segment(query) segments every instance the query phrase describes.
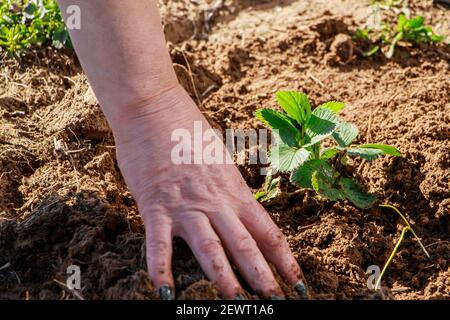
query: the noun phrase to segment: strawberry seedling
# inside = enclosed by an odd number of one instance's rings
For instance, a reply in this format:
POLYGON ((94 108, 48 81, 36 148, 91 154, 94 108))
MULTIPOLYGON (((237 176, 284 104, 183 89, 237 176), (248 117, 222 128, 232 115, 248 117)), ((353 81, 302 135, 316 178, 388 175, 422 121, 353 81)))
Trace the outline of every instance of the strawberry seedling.
POLYGON ((445 37, 437 35, 433 32, 432 27, 424 25, 424 19, 421 15, 411 19, 407 19, 402 13, 398 18, 396 29, 391 37, 385 40, 389 45, 388 50, 385 57, 390 58, 393 56, 396 45, 401 41, 409 42, 414 44, 427 43, 434 43, 441 42, 445 37))
POLYGON ((376 200, 375 196, 367 193, 362 188, 351 176, 346 166, 348 156, 357 157, 367 160, 373 160, 384 154, 400 156, 400 152, 394 147, 382 144, 373 144, 353 145, 359 131, 355 126, 340 119, 337 113, 345 107, 344 102, 332 101, 323 104, 312 110, 309 100, 305 94, 291 91, 281 91, 276 94, 278 103, 285 113, 270 109, 261 109, 256 112, 256 117, 273 129, 276 140, 269 153, 272 171, 290 173, 290 181, 302 188, 315 190, 322 197, 334 201, 341 199, 347 199, 360 208, 370 207, 376 200), (323 148, 322 142, 329 138, 336 142, 333 147, 323 148))
POLYGON ((383 52, 388 59, 392 58, 394 54, 396 46, 402 42, 411 44, 434 43, 442 42, 445 38, 434 33, 431 26, 425 26, 423 17, 419 16, 409 19, 404 15, 402 13, 398 18, 395 29, 392 29, 389 25, 385 24, 380 32, 376 32, 371 29, 357 29, 353 36, 353 40, 358 41, 365 45, 370 45, 369 50, 360 52, 365 57, 373 55, 382 49, 383 52))

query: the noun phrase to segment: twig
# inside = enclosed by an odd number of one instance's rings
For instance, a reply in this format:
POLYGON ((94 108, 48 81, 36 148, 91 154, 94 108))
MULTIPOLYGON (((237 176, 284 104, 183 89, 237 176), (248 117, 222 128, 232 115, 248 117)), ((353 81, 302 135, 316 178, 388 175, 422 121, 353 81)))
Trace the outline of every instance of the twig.
POLYGON ((19 276, 16 271, 12 271, 16 277, 16 281, 17 280, 19 284, 22 284, 22 282, 19 276))
POLYGON ((84 300, 84 298, 75 290, 68 287, 67 285, 60 281, 56 279, 53 279, 54 281, 55 282, 61 286, 66 290, 73 294, 74 296, 80 300, 84 300))
POLYGON ((198 102, 200 109, 202 106, 202 102, 198 93, 197 86, 196 88, 195 82, 193 77, 193 73, 189 62, 185 53, 183 50, 179 50, 182 54, 187 66, 188 72, 193 88, 194 93, 198 102))
POLYGON ((420 81, 427 80, 431 80, 437 78, 437 76, 429 76, 427 77, 423 77, 411 78, 407 78, 406 81, 411 82, 420 81))
POLYGON ((75 162, 72 156, 72 154, 78 153, 83 151, 87 148, 84 148, 76 150, 68 150, 68 148, 66 144, 61 140, 57 140, 56 137, 53 137, 54 141, 54 154, 64 159, 64 157, 69 159, 69 161, 72 165, 73 169, 75 173, 75 180, 77 187, 77 192, 79 192, 80 188, 80 186, 78 176, 78 170, 76 169, 75 162))
POLYGON ((403 239, 406 232, 407 231, 411 229, 408 227, 404 227, 404 228, 398 241, 386 263, 384 266, 382 271, 376 282, 375 286, 375 290, 381 289, 380 288, 380 286, 381 280, 385 272, 395 256, 403 239))
POLYGON ((314 81, 320 85, 321 87, 325 87, 325 84, 317 78, 310 73, 309 72, 309 77, 314 81))
POLYGON ((11 266, 11 263, 9 262, 4 265, 0 267, 0 271, 8 268, 11 266))
POLYGON ((366 142, 368 145, 371 141, 371 132, 372 124, 373 112, 371 112, 369 116, 368 122, 368 126, 366 136, 366 142))
POLYGON ((429 248, 430 247, 441 243, 445 243, 450 244, 450 241, 448 241, 442 240, 444 241, 439 241, 426 245, 425 248, 429 248))
POLYGON ((408 221, 402 213, 395 207, 391 205, 387 204, 382 204, 384 205, 380 205, 380 207, 385 207, 393 209, 396 213, 397 212, 409 228, 411 232, 418 242, 420 246, 429 259, 430 258, 431 258, 428 252, 425 247, 422 243, 420 239, 415 232, 408 221))
POLYGON ((202 94, 202 97, 204 97, 210 92, 217 87, 215 84, 210 85, 202 94))
POLYGON ((406 225, 403 229, 399 239, 396 244, 388 259, 383 268, 381 273, 376 282, 375 286, 375 290, 381 289, 380 288, 381 279, 394 258, 400 246, 400 245, 404 238, 406 231, 410 231, 416 239, 428 258, 430 258, 430 256, 428 252, 424 246, 406 218, 398 209, 391 205, 387 204, 383 204, 379 206, 381 207, 385 207, 390 208, 397 212, 402 219, 405 223, 406 225))

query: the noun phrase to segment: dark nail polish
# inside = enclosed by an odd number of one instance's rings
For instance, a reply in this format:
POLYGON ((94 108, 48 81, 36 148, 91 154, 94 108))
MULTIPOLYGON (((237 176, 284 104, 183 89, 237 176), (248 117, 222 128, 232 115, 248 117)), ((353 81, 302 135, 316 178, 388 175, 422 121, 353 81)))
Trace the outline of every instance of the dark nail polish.
POLYGON ((234 300, 247 300, 247 298, 242 294, 237 294, 234 300))
POLYGON ((278 295, 274 294, 272 295, 271 295, 269 299, 272 300, 284 300, 284 298, 278 295))
POLYGON ((162 285, 159 290, 159 292, 161 300, 174 300, 173 292, 169 285, 162 285))
POLYGON ((304 298, 308 298, 308 291, 306 286, 302 280, 299 280, 295 286, 296 291, 304 298))

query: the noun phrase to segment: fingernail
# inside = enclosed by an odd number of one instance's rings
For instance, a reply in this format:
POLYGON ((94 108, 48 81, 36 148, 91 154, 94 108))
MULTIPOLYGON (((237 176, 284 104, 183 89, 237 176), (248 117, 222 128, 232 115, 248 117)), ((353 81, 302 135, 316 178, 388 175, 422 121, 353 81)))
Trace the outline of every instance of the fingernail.
POLYGON ((296 291, 304 298, 308 298, 308 291, 306 286, 302 280, 300 280, 296 283, 295 287, 296 291))
POLYGON ((165 284, 160 287, 159 292, 161 300, 174 300, 173 292, 169 285, 165 284))
POLYGON ((234 300, 247 300, 247 298, 242 294, 237 294, 234 300))
POLYGON ((275 295, 271 295, 269 299, 272 300, 284 300, 284 297, 282 297, 278 295, 274 294, 275 295))

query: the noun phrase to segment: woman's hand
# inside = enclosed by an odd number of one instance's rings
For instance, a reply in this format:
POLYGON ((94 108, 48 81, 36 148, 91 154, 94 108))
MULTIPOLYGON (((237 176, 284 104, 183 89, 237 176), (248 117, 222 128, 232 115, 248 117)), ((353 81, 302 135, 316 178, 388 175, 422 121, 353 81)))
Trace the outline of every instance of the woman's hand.
POLYGON ((167 49, 156 0, 98 0, 94 1, 74 0, 58 0, 63 16, 67 19, 69 6, 76 5, 81 13, 81 29, 70 29, 70 35, 79 59, 113 131, 116 140, 118 162, 126 182, 137 203, 145 224, 147 236, 147 257, 149 272, 155 286, 165 299, 174 297, 174 280, 171 272, 172 236, 180 236, 186 240, 208 276, 217 285, 224 298, 240 298, 243 291, 233 272, 228 257, 234 263, 253 289, 263 297, 282 298, 282 293, 266 261, 272 262, 284 277, 301 292, 306 293, 301 277, 301 272, 282 234, 261 206, 256 202, 235 166, 229 164, 203 165, 175 165, 171 158, 172 145, 171 136, 175 129, 193 130, 193 121, 202 121, 204 130, 209 126, 190 98, 178 84, 167 49))
POLYGON ((154 285, 160 292, 162 299, 174 298, 174 281, 171 270, 172 238, 177 235, 187 242, 209 279, 214 282, 223 297, 228 299, 243 298, 243 290, 231 267, 233 263, 254 291, 263 298, 282 299, 283 294, 268 264, 272 263, 283 277, 306 297, 306 290, 301 271, 289 248, 284 236, 262 207, 254 198, 237 168, 231 164, 174 164, 171 158, 171 152, 175 143, 170 140, 174 129, 186 129, 192 133, 195 121, 202 121, 204 129, 210 128, 193 102, 181 87, 177 85, 159 94, 136 102, 130 107, 134 112, 122 113, 119 121, 111 123, 116 140, 118 163, 127 184, 136 201, 146 229, 147 260, 149 273, 154 285))

